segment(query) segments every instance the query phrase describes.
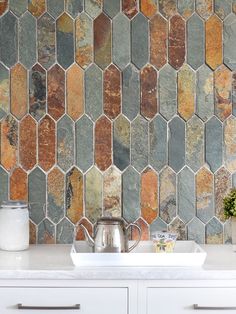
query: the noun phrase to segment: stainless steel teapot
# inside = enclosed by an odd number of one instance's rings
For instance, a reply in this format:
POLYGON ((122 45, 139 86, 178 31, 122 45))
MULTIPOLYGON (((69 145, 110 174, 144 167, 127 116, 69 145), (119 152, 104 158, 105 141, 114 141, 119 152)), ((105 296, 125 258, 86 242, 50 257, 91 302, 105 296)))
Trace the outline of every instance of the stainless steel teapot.
POLYGON ((104 253, 109 252, 119 253, 128 252, 132 251, 138 244, 141 238, 141 230, 139 226, 133 223, 131 223, 126 227, 123 219, 114 217, 101 217, 97 222, 95 227, 94 238, 91 237, 86 227, 81 223, 77 223, 76 230, 81 227, 84 233, 89 245, 92 247, 94 252, 104 253), (139 238, 130 248, 128 245, 128 229, 131 227, 135 227, 138 231, 139 238))

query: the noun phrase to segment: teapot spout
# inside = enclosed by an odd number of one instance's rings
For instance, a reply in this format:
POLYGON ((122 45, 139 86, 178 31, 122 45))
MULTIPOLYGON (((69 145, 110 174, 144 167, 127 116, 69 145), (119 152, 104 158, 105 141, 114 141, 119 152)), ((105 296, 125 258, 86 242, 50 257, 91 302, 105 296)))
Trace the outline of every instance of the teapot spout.
POLYGON ((82 223, 77 226, 81 227, 84 233, 86 239, 89 245, 89 246, 94 247, 94 240, 90 235, 86 227, 82 224, 82 223))

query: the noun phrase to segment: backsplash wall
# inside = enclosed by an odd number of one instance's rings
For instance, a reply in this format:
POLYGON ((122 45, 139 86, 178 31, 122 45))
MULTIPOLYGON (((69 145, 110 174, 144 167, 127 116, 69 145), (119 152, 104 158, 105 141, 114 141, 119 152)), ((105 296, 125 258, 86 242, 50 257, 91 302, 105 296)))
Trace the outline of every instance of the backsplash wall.
POLYGON ((231 241, 229 220, 225 222, 222 207, 222 198, 236 182, 236 64, 236 0, 202 0, 102 0, 9 0, 0 0, 0 108, 1 132, 0 202, 9 198, 28 200, 30 205, 31 243, 68 243, 72 241, 74 224, 81 219, 91 232, 95 221, 103 214, 122 216, 129 222, 137 221, 143 231, 143 239, 148 239, 151 231, 167 229, 177 231, 181 239, 193 239, 200 243, 227 243, 231 241))

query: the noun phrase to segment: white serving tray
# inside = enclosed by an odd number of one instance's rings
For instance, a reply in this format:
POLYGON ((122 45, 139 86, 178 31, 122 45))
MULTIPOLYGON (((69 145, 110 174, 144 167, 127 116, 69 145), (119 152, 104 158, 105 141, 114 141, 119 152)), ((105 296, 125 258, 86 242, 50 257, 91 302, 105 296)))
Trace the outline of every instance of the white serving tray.
MULTIPOLYGON (((73 245, 71 251, 71 257, 75 266, 100 267, 107 267, 114 266, 118 267, 141 266, 159 266, 183 267, 202 266, 206 257, 206 252, 197 244, 193 241, 177 241, 173 253, 155 253, 153 247, 152 241, 141 241, 137 247, 131 253, 93 253, 92 250, 85 241, 76 241, 73 245)), ((129 245, 132 245, 132 240, 129 245)))

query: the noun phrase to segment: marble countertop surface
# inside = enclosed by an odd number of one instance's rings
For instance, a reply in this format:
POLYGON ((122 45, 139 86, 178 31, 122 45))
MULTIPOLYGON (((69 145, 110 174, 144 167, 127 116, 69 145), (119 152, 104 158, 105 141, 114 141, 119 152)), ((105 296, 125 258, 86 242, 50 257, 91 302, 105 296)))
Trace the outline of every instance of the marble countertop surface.
POLYGON ((12 252, 0 251, 0 279, 30 279, 61 280, 102 280, 106 279, 119 280, 150 280, 154 279, 159 280, 222 280, 236 280, 236 254, 231 245, 206 245, 202 246, 207 253, 207 257, 203 267, 136 267, 75 267, 72 262, 70 255, 71 245, 31 245, 29 250, 20 252, 12 252))

